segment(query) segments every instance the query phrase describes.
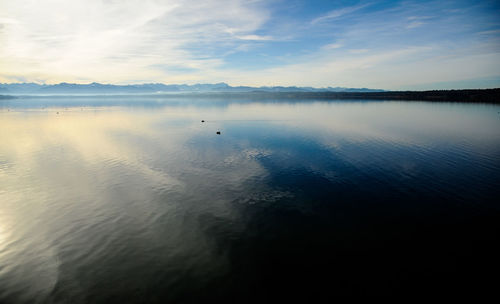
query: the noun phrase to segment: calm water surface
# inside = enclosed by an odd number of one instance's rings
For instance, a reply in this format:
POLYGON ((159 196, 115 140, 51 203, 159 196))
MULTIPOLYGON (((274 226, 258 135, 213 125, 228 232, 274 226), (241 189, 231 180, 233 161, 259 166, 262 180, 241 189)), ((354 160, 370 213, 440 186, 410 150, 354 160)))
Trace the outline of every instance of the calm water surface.
POLYGON ((225 100, 210 99, 56 98, 1 100, 0 104, 0 303, 206 302, 213 299, 237 302, 286 300, 299 298, 331 300, 345 295, 401 295, 405 297, 434 293, 484 293, 497 288, 498 264, 498 241, 500 206, 496 193, 500 185, 500 105, 448 103, 348 101, 321 102, 225 100))

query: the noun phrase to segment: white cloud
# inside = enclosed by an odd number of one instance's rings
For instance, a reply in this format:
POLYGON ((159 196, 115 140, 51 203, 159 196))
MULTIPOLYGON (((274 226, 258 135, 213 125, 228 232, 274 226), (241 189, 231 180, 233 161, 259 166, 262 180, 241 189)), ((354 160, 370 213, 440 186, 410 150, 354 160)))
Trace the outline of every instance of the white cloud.
POLYGON ((245 35, 241 36, 236 36, 236 38, 243 40, 247 40, 264 41, 272 40, 274 39, 270 36, 251 35, 250 35, 245 35))
POLYGON ((181 66, 197 69, 211 70, 223 62, 217 55, 217 44, 227 46, 242 40, 270 40, 271 36, 261 36, 253 34, 268 20, 268 13, 257 3, 248 3, 244 1, 214 0, 195 2, 179 0, 167 1, 141 0, 114 1, 96 0, 63 1, 59 0, 37 1, 20 0, 0 3, 0 71, 0 81, 8 82, 21 75, 27 79, 44 79, 49 82, 72 81, 78 82, 78 79, 93 79, 97 81, 127 82, 138 79, 144 79, 168 82, 179 76, 171 77, 167 66, 181 66), (153 66, 162 66, 167 68, 156 70, 153 66))
POLYGON ((497 76, 500 69, 500 52, 492 52, 479 55, 456 54, 447 58, 435 55, 443 52, 438 46, 419 46, 389 50, 372 50, 368 53, 363 52, 355 54, 347 53, 339 54, 326 49, 303 58, 300 62, 258 71, 243 71, 232 70, 225 73, 232 75, 232 84, 277 85, 297 85, 322 87, 333 86, 379 88, 388 89, 406 89, 419 84, 427 84, 435 82, 456 81, 492 76, 497 76))
POLYGON ((368 53, 369 51, 369 49, 353 49, 349 50, 349 53, 354 54, 361 54, 368 53))
POLYGON ((411 21, 412 20, 426 20, 434 18, 431 16, 409 16, 411 17, 406 18, 411 21))
POLYGON ((137 83, 144 82, 187 83, 224 81, 234 85, 290 85, 367 87, 393 89, 430 81, 450 81, 480 77, 498 76, 500 60, 498 28, 478 21, 477 14, 467 13, 460 15, 433 15, 441 2, 428 5, 410 1, 389 8, 362 10, 373 3, 346 7, 326 12, 311 21, 310 17, 296 18, 291 23, 285 12, 278 11, 271 17, 272 6, 266 1, 222 0, 191 1, 179 0, 54 0, 36 1, 28 0, 0 1, 0 82, 31 81, 52 83, 71 82, 137 83), (416 29, 408 35, 410 28, 416 29))
POLYGON ((372 4, 369 3, 365 4, 347 7, 340 9, 333 10, 321 16, 316 18, 311 21, 311 24, 316 24, 324 22, 333 19, 338 18, 342 16, 347 15, 371 5, 372 4))
POLYGON ((329 50, 334 49, 342 48, 344 45, 341 43, 333 43, 325 45, 321 48, 326 50, 331 49, 329 50))
POLYGON ((479 32, 476 34, 483 35, 496 35, 500 34, 500 29, 496 29, 498 30, 492 30, 479 32))
POLYGON ((410 22, 406 27, 407 29, 411 29, 419 27, 425 24, 424 22, 418 21, 412 21, 414 22, 410 22))

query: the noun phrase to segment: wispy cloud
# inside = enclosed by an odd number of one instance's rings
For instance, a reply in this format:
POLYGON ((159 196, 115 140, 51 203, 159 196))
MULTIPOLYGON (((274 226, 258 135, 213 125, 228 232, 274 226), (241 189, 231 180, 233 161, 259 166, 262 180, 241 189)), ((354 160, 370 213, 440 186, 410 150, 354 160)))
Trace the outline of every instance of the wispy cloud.
POLYGON ((52 0, 42 1, 19 0, 15 1, 0 1, 0 82, 34 81, 51 83, 60 82, 104 82, 109 83, 154 82, 178 83, 215 82, 223 81, 238 85, 292 85, 402 88, 431 81, 444 82, 498 76, 500 68, 500 22, 498 18, 500 6, 493 2, 416 0, 392 1, 378 0, 363 4, 342 6, 338 2, 326 1, 314 7, 306 0, 297 0, 296 5, 288 7, 277 1, 213 0, 198 1, 176 0, 163 1, 151 0, 126 0, 120 1, 98 0, 52 0))
POLYGON ((496 30, 483 31, 477 33, 480 35, 499 35, 500 33, 500 29, 498 29, 496 30))
POLYGON ((411 16, 406 19, 411 22, 406 26, 407 29, 411 29, 419 27, 427 23, 426 20, 432 19, 434 17, 430 16, 411 16))
POLYGON ((312 20, 310 23, 314 25, 320 23, 325 22, 332 19, 338 18, 342 16, 347 15, 362 9, 372 4, 370 3, 366 3, 368 4, 365 4, 353 6, 343 8, 330 11, 327 13, 323 15, 312 20))
POLYGON ((416 28, 425 24, 425 22, 417 21, 412 21, 414 22, 410 22, 406 27, 407 29, 411 29, 416 28))
POLYGON ((20 74, 28 78, 43 78, 50 82, 70 81, 78 77, 87 77, 102 81, 113 78, 115 82, 126 82, 130 79, 158 79, 158 81, 170 81, 165 69, 157 70, 150 68, 158 64, 180 66, 208 70, 215 68, 221 64, 222 60, 217 54, 220 47, 238 47, 238 41, 261 41, 273 39, 269 36, 253 34, 268 20, 269 14, 258 4, 249 4, 244 1, 227 1, 211 0, 194 3, 178 0, 164 2, 143 0, 111 1, 84 0, 78 1, 54 1, 36 2, 22 0, 14 2, 1 2, 0 7, 0 21, 6 29, 1 33, 0 64, 3 81, 20 74), (231 34, 226 30, 231 28, 231 34))
POLYGON ((353 49, 349 50, 349 53, 354 54, 361 54, 368 53, 369 51, 369 49, 353 49))
POLYGON ((322 47, 322 49, 327 50, 329 50, 341 48, 345 45, 341 43, 329 43, 331 44, 327 44, 322 47))
POLYGON ((273 40, 273 37, 271 36, 252 35, 243 35, 241 36, 236 36, 236 38, 243 40, 247 40, 262 41, 266 41, 273 40))

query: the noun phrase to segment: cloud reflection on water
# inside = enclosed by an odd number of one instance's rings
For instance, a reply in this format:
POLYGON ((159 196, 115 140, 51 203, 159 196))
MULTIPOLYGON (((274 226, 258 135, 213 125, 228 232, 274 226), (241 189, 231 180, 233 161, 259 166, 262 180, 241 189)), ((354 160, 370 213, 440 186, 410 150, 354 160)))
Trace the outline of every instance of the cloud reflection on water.
MULTIPOLYGON (((311 190, 292 187, 309 178, 313 183, 330 181, 329 187, 356 184, 366 175, 387 171, 387 175, 414 178, 427 169, 423 164, 441 153, 458 153, 454 159, 484 165, 483 173, 491 174, 498 166, 500 121, 497 116, 498 105, 437 104, 388 102, 227 103, 161 104, 152 107, 128 106, 87 108, 85 104, 76 102, 70 106, 52 105, 36 111, 28 107, 12 107, 13 111, 0 111, 0 202, 0 265, 0 283, 9 283, 0 296, 12 296, 27 288, 26 299, 42 298, 52 293, 78 298, 81 292, 95 287, 81 277, 89 265, 97 265, 92 276, 103 280, 115 270, 113 263, 125 263, 122 269, 153 279, 158 268, 172 276, 165 279, 173 285, 180 270, 192 276, 206 279, 223 275, 229 266, 229 253, 218 242, 223 236, 230 239, 245 230, 252 213, 246 214, 256 204, 290 201, 311 190), (287 187, 287 176, 298 174, 287 187)), ((378 182, 370 175, 369 182, 378 182)))

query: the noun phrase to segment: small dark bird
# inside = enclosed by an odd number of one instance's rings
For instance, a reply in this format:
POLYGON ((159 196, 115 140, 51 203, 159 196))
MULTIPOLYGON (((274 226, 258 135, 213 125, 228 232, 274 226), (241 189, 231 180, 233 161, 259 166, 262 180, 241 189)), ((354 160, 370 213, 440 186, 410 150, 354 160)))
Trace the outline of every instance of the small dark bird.
POLYGON ((219 131, 217 131, 216 134, 220 135, 222 133, 219 131))
POLYGON ((201 120, 202 123, 206 121, 202 120, 201 120))

